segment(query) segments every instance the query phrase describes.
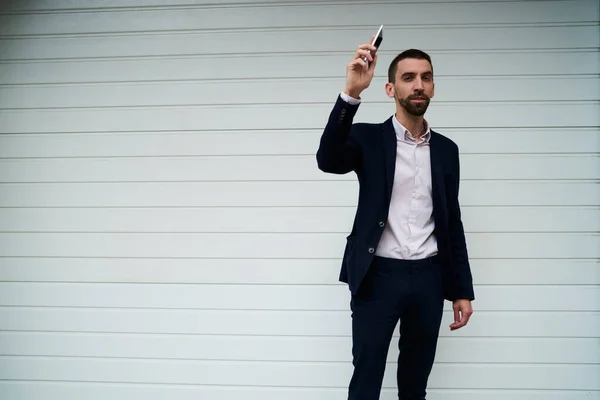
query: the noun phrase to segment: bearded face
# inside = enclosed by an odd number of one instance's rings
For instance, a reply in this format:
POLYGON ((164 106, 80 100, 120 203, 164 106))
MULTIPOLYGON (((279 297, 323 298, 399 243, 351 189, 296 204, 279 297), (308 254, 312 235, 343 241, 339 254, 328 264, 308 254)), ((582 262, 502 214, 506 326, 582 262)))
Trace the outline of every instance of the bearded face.
POLYGON ((398 66, 396 74, 395 82, 386 84, 386 89, 390 97, 394 97, 398 103, 408 114, 419 117, 424 115, 434 94, 434 89, 433 74, 431 65, 427 60, 408 58, 398 62, 398 66))
POLYGON ((396 95, 396 100, 400 106, 404 108, 410 115, 417 116, 423 116, 428 108, 430 101, 430 97, 426 95, 422 90, 405 98, 401 98, 400 96, 396 95))

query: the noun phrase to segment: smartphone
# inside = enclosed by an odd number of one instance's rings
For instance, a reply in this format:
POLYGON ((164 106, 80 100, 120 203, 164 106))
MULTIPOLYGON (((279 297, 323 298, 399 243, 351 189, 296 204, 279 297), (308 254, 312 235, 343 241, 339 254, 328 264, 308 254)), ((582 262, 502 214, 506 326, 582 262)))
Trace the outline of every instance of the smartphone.
MULTIPOLYGON (((383 25, 381 25, 378 30, 371 44, 372 45, 376 48, 374 51, 369 51, 372 57, 374 57, 377 51, 377 50, 381 43, 383 39, 383 25)), ((367 65, 367 69, 369 66, 369 62, 367 58, 365 57, 364 59, 367 65)))

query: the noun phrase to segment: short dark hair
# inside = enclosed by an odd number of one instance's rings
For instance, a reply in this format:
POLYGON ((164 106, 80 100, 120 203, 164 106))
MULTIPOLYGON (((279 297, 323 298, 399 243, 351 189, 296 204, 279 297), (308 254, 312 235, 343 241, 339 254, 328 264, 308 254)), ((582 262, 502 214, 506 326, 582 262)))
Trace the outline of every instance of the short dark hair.
POLYGON ((399 54, 394 58, 390 64, 388 71, 388 80, 391 84, 395 82, 395 77, 397 72, 398 64, 401 60, 409 58, 418 59, 422 59, 426 60, 430 63, 433 73, 433 68, 431 59, 429 55, 422 50, 414 49, 408 49, 399 54))

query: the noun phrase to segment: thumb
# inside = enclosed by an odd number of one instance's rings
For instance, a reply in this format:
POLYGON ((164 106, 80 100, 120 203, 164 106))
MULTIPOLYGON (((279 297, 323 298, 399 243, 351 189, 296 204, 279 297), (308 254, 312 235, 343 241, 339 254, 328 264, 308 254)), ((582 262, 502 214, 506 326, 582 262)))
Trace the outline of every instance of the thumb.
POLYGON ((372 69, 373 71, 376 66, 378 59, 378 55, 376 55, 373 57, 373 61, 372 61, 369 66, 370 68, 369 67, 370 71, 372 69))

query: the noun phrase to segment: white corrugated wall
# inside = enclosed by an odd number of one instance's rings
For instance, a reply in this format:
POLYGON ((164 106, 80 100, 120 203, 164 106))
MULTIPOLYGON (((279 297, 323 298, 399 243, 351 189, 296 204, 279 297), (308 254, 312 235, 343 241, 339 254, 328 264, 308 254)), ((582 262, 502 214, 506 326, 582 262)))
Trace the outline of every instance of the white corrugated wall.
MULTIPOLYGON (((100 400, 161 399, 344 400, 351 371, 348 290, 337 281, 342 246, 352 221, 358 189, 354 177, 321 174, 314 157, 327 115, 344 83, 345 67, 357 44, 366 41, 380 24, 386 25, 377 74, 355 120, 377 122, 389 117, 395 108, 383 92, 387 65, 403 48, 418 47, 431 53, 436 74, 436 97, 427 116, 434 128, 458 142, 461 150, 461 198, 476 287, 475 313, 469 326, 451 335, 447 327, 452 317, 447 303, 439 350, 430 385, 430 400, 600 400, 600 106, 598 1, 363 1, 17 0, 1 3, 0 25, 0 398, 10 400, 100 400)), ((395 399, 396 341, 392 343, 382 399, 395 399)))

